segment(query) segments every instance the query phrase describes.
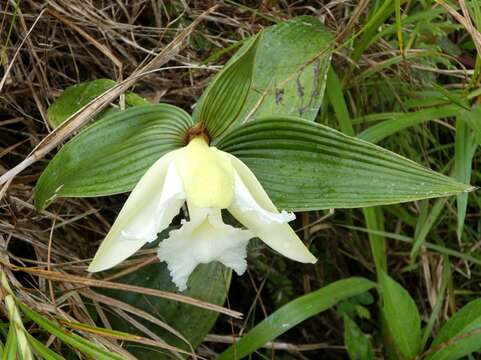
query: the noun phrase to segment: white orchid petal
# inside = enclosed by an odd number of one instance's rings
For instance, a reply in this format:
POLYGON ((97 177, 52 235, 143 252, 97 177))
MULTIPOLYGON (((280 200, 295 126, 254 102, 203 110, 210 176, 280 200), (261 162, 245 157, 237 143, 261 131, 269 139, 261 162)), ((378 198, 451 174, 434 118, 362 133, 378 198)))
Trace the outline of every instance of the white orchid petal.
POLYGON ((259 220, 267 224, 274 223, 287 223, 295 219, 296 217, 294 213, 290 213, 283 210, 279 213, 278 211, 268 211, 261 207, 256 201, 245 185, 237 172, 236 171, 234 175, 235 183, 235 198, 236 206, 243 212, 251 212, 255 213, 259 220))
POLYGON ((159 260, 166 261, 174 283, 180 291, 186 290, 188 278, 198 264, 218 261, 234 269, 240 276, 246 269, 246 247, 249 240, 254 235, 250 231, 235 228, 222 222, 220 209, 198 208, 189 204, 190 221, 184 222, 181 228, 170 232, 169 237, 160 243, 158 251, 159 260))
POLYGON ((234 168, 235 174, 235 195, 234 200, 228 211, 241 223, 270 247, 287 257, 300 262, 309 263, 315 263, 317 260, 309 251, 289 225, 281 222, 286 222, 292 219, 287 212, 279 213, 260 183, 247 166, 234 156, 230 155, 234 168))
POLYGON ((156 194, 152 193, 151 196, 152 201, 136 216, 132 218, 128 225, 121 231, 121 235, 127 240, 141 240, 154 241, 157 237, 157 233, 166 228, 178 213, 185 200, 185 195, 180 177, 172 161, 168 166, 162 188, 156 194), (143 212, 148 210, 152 212, 149 214, 144 214, 143 212), (157 198, 159 193, 161 198, 157 198))
POLYGON ((185 199, 181 181, 172 162, 177 151, 172 151, 161 158, 150 167, 134 188, 109 232, 99 248, 87 271, 96 272, 111 268, 135 253, 147 242, 155 240, 158 233, 167 227, 180 209, 185 199))

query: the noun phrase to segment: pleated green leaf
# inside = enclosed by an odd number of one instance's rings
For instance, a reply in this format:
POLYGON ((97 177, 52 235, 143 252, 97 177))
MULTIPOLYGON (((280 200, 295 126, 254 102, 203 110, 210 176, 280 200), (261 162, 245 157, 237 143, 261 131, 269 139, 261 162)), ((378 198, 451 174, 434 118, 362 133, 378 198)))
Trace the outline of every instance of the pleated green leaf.
MULTIPOLYGON (((264 29, 262 35, 258 40, 253 71, 252 83, 241 111, 237 114, 234 124, 250 121, 259 117, 276 115, 291 116, 298 116, 307 120, 314 120, 320 108, 326 86, 326 78, 332 53, 333 37, 327 29, 316 17, 308 16, 300 16, 264 29)), ((221 77, 238 58, 244 54, 251 44, 252 39, 247 41, 216 77, 221 77)), ((194 111, 194 119, 200 119, 199 110, 205 100, 205 94, 199 101, 199 108, 194 111)), ((228 101, 232 101, 230 94, 226 92, 225 96, 228 101)), ((229 116, 234 116, 234 111, 230 111, 229 116)))
POLYGON ((220 355, 216 360, 240 359, 253 352, 269 341, 273 340, 301 322, 334 306, 339 302, 343 300, 363 293, 374 287, 375 283, 363 278, 353 277, 337 281, 311 293, 298 298, 285 305, 273 313, 257 325, 239 340, 220 355))
POLYGON ((248 43, 242 54, 232 62, 228 64, 209 86, 206 91, 201 102, 199 112, 199 119, 207 129, 210 135, 214 138, 218 137, 235 124, 243 107, 248 95, 251 86, 257 45, 260 34, 248 43))
POLYGON ((145 172, 154 162, 164 154, 179 147, 183 146, 184 137, 187 130, 192 124, 190 116, 180 108, 165 104, 159 104, 134 107, 121 112, 114 113, 96 122, 67 143, 50 162, 37 183, 35 198, 35 204, 38 209, 44 208, 49 202, 58 197, 87 197, 108 195, 130 191, 145 172))
MULTIPOLYGON (((117 84, 115 81, 110 79, 97 79, 95 80, 81 83, 67 87, 63 92, 49 107, 47 113, 49 122, 52 127, 55 128, 65 120, 86 105, 92 100, 117 84)), ((127 92, 125 98, 125 102, 127 106, 147 105, 148 101, 136 94, 131 92, 127 92)), ((115 109, 111 108, 103 111, 96 117, 98 119, 115 109)))
POLYGON ((250 115, 250 120, 273 115, 296 116, 309 120, 315 119, 321 105, 326 84, 326 78, 332 53, 333 37, 324 25, 316 17, 308 16, 300 16, 265 29, 257 47, 253 83, 247 101, 239 118, 244 119, 250 115))
POLYGON ((299 211, 304 210, 335 208, 349 208, 398 203, 426 198, 454 195, 461 192, 472 190, 471 186, 460 183, 453 179, 423 167, 410 160, 363 140, 347 136, 326 126, 292 117, 267 118, 241 126, 230 133, 216 145, 221 149, 231 153, 243 161, 255 174, 273 200, 279 208, 299 211))
POLYGON ((463 358, 473 352, 481 350, 481 299, 477 299, 467 304, 463 308, 456 312, 454 316, 445 323, 432 343, 430 351, 432 354, 425 359, 429 360, 454 360, 463 358))

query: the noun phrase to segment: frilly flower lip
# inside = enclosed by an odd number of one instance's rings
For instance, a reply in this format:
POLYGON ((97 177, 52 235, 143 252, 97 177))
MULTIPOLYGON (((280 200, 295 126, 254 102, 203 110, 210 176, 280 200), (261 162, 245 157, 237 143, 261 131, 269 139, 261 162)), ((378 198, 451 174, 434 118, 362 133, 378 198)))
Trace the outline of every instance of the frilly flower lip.
POLYGON ((181 291, 186 289, 188 277, 198 264, 218 261, 231 268, 240 276, 246 269, 246 246, 251 238, 258 237, 270 247, 288 258, 305 263, 315 263, 316 259, 309 251, 287 223, 295 218, 294 213, 279 212, 249 168, 236 157, 208 145, 202 137, 195 137, 183 148, 169 152, 153 164, 139 181, 130 195, 112 227, 102 243, 88 269, 91 272, 106 270, 118 264, 139 250, 144 244, 155 240, 158 233, 167 228, 186 201, 189 214, 189 221, 183 220, 180 228, 169 233, 169 237, 161 242, 158 249, 159 260, 166 261, 174 283, 181 291), (240 229, 223 223, 221 209, 229 211, 246 229, 240 229))

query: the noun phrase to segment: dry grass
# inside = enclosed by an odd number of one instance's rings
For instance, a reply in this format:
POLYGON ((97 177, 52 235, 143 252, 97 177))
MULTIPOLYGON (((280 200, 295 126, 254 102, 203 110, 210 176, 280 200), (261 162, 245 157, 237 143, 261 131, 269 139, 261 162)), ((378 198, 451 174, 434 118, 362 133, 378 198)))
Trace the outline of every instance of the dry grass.
MULTIPOLYGON (((271 23, 266 17, 281 20, 302 13, 320 14, 315 3, 300 6, 260 7, 259 12, 247 10, 242 7, 203 2, 168 1, 137 1, 126 3, 118 0, 98 1, 81 1, 56 0, 52 1, 22 1, 19 7, 15 1, 2 1, 0 7, 0 66, 0 176, 29 157, 35 157, 21 168, 22 174, 9 174, 0 191, 0 232, 1 264, 21 300, 41 313, 67 320, 96 325, 85 305, 86 299, 93 302, 105 327, 109 327, 105 306, 131 322, 158 347, 165 347, 159 337, 134 319, 132 315, 165 328, 180 337, 176 330, 151 315, 124 303, 96 292, 95 287, 122 288, 121 284, 91 279, 85 272, 86 266, 122 204, 123 196, 94 199, 62 199, 38 214, 33 207, 33 194, 35 183, 50 157, 50 151, 69 135, 83 126, 99 107, 118 102, 118 95, 126 88, 132 88, 148 100, 168 102, 189 110, 198 98, 216 67, 205 66, 202 62, 216 51, 227 47, 271 23), (46 116, 49 105, 67 86, 95 78, 111 78, 121 83, 133 75, 134 79, 96 107, 84 112, 84 117, 54 141, 45 142, 53 135, 46 116), (197 23, 183 36, 191 39, 175 52, 146 69, 145 65, 158 58, 172 42, 179 41, 180 34, 197 18, 197 23), (164 68, 141 78, 134 76, 141 71, 158 70, 160 64, 164 68), (44 150, 37 156, 32 156, 32 148, 44 150), (222 5, 214 10, 213 5, 222 5), (172 70, 168 67, 183 67, 172 70)), ((240 313, 174 294, 137 288, 137 291, 197 304, 239 318, 240 313)), ((125 263, 124 270, 111 279, 135 270, 157 260, 152 251, 143 251, 133 260, 125 263)), ((85 337, 131 359, 117 340, 83 331, 85 337)), ((334 4, 324 8, 331 15, 334 4)), ((221 55, 220 62, 228 57, 221 55)), ((209 341, 218 341, 214 336, 209 341)))

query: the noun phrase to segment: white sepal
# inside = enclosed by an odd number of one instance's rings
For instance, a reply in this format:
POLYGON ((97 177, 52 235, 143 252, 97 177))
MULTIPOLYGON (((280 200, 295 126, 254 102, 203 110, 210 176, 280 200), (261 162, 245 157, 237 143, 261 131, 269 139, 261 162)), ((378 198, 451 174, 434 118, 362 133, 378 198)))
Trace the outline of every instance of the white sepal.
POLYGON ((235 194, 233 203, 227 210, 242 224, 270 247, 288 258, 305 263, 314 263, 318 260, 312 255, 287 222, 293 219, 292 215, 286 212, 279 213, 277 209, 255 176, 247 166, 234 156, 230 155, 235 174, 235 194))
POLYGON ((157 233, 166 228, 180 209, 185 199, 182 189, 182 183, 172 163, 176 151, 168 153, 155 162, 147 171, 139 181, 133 190, 109 232, 99 248, 87 271, 96 272, 111 268, 135 253, 147 242, 155 240, 157 233))

